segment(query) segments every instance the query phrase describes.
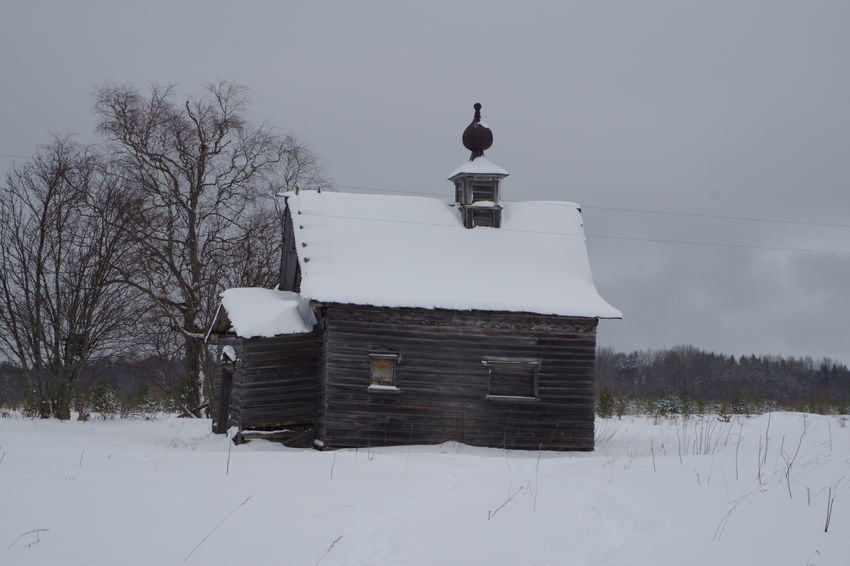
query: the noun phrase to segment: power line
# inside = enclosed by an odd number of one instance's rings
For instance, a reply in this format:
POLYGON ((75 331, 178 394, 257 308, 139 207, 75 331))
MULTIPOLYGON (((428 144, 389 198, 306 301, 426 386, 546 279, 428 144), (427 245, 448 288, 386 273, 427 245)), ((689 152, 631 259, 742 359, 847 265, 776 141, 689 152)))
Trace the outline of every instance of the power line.
MULTIPOLYGON (((597 239, 603 239, 686 245, 739 248, 767 251, 777 251, 799 253, 827 254, 845 256, 850 256, 850 251, 843 251, 809 248, 801 248, 755 245, 751 244, 716 242, 677 240, 648 238, 625 236, 595 235, 586 234, 586 238, 597 239)), ((380 218, 342 215, 334 215, 305 212, 304 216, 352 220, 358 221, 421 225, 449 228, 458 228, 457 224, 432 223, 419 221, 410 221, 380 218)), ((541 230, 529 230, 505 228, 498 228, 504 232, 509 232, 568 237, 582 237, 582 235, 541 230)))
POLYGON ((676 240, 661 239, 634 237, 601 235, 596 235, 586 234, 587 238, 596 239, 626 240, 631 241, 688 245, 741 248, 761 250, 806 253, 829 254, 846 256, 850 256, 850 252, 846 251, 829 250, 809 248, 797 248, 766 246, 736 243, 708 242, 698 241, 676 240))
MULTIPOLYGON (((582 209, 604 210, 608 211, 647 214, 678 216, 749 222, 789 224, 821 227, 842 228, 850 228, 850 224, 816 222, 791 219, 774 219, 768 218, 688 212, 663 210, 644 209, 588 205, 581 205, 582 209)), ((422 195, 432 197, 439 197, 440 195, 431 192, 413 191, 398 189, 384 189, 375 187, 347 185, 338 185, 339 187, 360 190, 376 191, 384 193, 422 195)), ((522 202, 520 201, 506 201, 502 202, 522 202)))
MULTIPOLYGON (((449 224, 407 220, 400 220, 370 217, 359 217, 343 215, 333 215, 307 212, 303 212, 303 216, 311 216, 325 218, 341 219, 361 221, 378 222, 393 223, 409 225, 419 225, 448 228, 459 228, 458 224, 449 224)), ((500 228, 501 231, 508 232, 525 233, 543 235, 549 235, 567 237, 583 237, 583 234, 567 233, 547 231, 531 230, 500 228)))
POLYGON ((379 191, 377 192, 396 194, 405 194, 422 195, 434 198, 441 196, 432 192, 413 191, 409 191, 398 189, 385 189, 374 187, 347 185, 335 185, 338 187, 358 190, 379 191))
POLYGON ((824 227, 850 228, 850 224, 843 224, 814 222, 786 219, 771 219, 754 217, 732 216, 698 213, 692 213, 676 211, 668 211, 644 209, 635 209, 614 207, 592 206, 582 206, 582 208, 623 212, 664 215, 671 215, 702 218, 768 223, 791 224, 824 227))
POLYGON ((5 157, 14 158, 29 159, 29 157, 27 156, 11 154, 4 153, 0 153, 0 156, 5 157))

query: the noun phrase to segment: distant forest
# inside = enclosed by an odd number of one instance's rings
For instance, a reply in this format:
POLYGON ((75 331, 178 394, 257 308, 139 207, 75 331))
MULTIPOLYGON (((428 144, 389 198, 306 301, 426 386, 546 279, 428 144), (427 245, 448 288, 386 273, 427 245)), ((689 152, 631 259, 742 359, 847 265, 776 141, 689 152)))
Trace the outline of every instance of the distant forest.
MULTIPOLYGON (((618 352, 610 348, 600 348, 597 353, 596 370, 597 394, 606 391, 616 396, 655 399, 670 395, 704 401, 726 401, 736 398, 773 401, 791 407, 796 403, 821 404, 847 404, 850 400, 850 368, 829 359, 798 358, 774 356, 733 356, 703 351, 691 346, 679 346, 672 349, 618 352)), ((83 394, 89 393, 100 382, 106 383, 123 399, 130 398, 140 390, 148 390, 156 396, 168 396, 179 389, 182 360, 165 360, 150 358, 141 360, 127 359, 93 362, 80 378, 79 391, 83 394)), ((0 405, 17 406, 32 394, 18 368, 8 363, 0 363, 0 405)))
MULTIPOLYGON (((90 362, 80 377, 77 389, 78 396, 86 397, 100 384, 106 384, 122 402, 131 400, 140 392, 144 391, 157 398, 165 400, 178 396, 182 386, 181 373, 184 362, 180 359, 163 359, 150 357, 142 359, 120 358, 109 361, 99 360, 90 362)), ((34 382, 36 378, 31 376, 29 384, 19 368, 7 362, 0 362, 0 407, 15 407, 26 405, 26 400, 37 397, 34 382)), ((79 405, 75 398, 74 406, 79 405)))
POLYGON ((691 346, 678 346, 672 349, 639 351, 624 353, 608 348, 600 348, 597 353, 596 372, 597 393, 605 390, 616 395, 624 395, 654 399, 669 394, 705 401, 727 400, 737 397, 754 400, 767 399, 785 404, 797 402, 828 403, 850 400, 850 369, 827 358, 816 360, 809 357, 751 356, 738 357, 703 351, 691 346))

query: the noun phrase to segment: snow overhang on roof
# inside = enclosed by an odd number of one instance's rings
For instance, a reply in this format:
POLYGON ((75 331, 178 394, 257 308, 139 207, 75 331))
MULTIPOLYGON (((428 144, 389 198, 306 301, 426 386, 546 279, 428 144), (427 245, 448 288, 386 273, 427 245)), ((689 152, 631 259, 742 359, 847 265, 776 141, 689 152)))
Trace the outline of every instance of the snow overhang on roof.
POLYGON ((458 167, 449 175, 448 179, 453 180, 456 176, 466 174, 493 175, 503 177, 509 175, 508 171, 494 164, 483 157, 478 157, 473 160, 465 162, 458 167))
POLYGON ((292 216, 301 275, 301 297, 325 303, 343 303, 378 306, 523 312, 597 318, 621 318, 621 313, 598 295, 591 275, 579 205, 567 202, 503 202, 502 228, 464 228, 456 207, 441 200, 423 197, 303 191, 285 195, 292 216))
POLYGON ((297 293, 263 288, 230 288, 221 293, 222 304, 231 323, 231 329, 238 336, 243 338, 262 337, 270 337, 283 334, 311 333, 316 321, 307 301, 297 293))

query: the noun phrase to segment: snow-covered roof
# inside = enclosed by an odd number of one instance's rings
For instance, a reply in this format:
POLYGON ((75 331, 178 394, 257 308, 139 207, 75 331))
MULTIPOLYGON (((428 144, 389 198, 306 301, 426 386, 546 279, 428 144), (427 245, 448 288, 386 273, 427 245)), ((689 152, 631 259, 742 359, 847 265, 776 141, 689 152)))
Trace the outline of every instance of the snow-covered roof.
POLYGON ((315 301, 394 307, 409 307, 522 312, 584 317, 619 318, 622 314, 599 296, 592 281, 580 211, 574 202, 503 202, 501 228, 464 228, 457 208, 442 200, 424 197, 303 191, 299 194, 287 193, 288 205, 291 211, 301 271, 301 295, 315 301))
POLYGON ((505 176, 509 175, 508 171, 489 161, 482 156, 470 161, 466 161, 458 167, 449 175, 448 179, 452 179, 456 176, 462 174, 485 174, 505 176))
POLYGON ((222 305, 231 321, 231 329, 241 338, 262 337, 270 337, 282 334, 310 333, 315 323, 315 318, 305 299, 297 293, 261 288, 231 288, 221 293, 222 305))

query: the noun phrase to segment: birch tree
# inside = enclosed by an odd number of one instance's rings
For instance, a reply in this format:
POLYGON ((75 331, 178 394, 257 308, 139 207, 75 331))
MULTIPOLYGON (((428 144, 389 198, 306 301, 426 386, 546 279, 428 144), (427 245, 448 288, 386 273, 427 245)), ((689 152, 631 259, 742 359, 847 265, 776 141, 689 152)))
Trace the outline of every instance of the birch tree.
POLYGON ((147 296, 171 333, 180 338, 185 359, 185 410, 199 416, 203 401, 203 385, 207 354, 203 340, 217 306, 219 293, 228 286, 253 285, 272 286, 276 281, 281 231, 275 209, 274 194, 297 185, 303 188, 324 184, 316 157, 292 136, 281 137, 265 126, 254 126, 248 119, 248 100, 245 88, 228 81, 208 86, 202 95, 177 104, 174 87, 151 86, 145 94, 130 85, 106 85, 97 90, 95 106, 99 131, 112 142, 128 186, 138 196, 139 208, 135 210, 137 253, 131 267, 124 272, 125 280, 147 296))

